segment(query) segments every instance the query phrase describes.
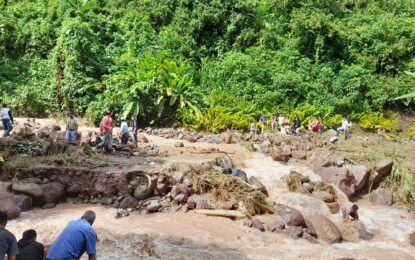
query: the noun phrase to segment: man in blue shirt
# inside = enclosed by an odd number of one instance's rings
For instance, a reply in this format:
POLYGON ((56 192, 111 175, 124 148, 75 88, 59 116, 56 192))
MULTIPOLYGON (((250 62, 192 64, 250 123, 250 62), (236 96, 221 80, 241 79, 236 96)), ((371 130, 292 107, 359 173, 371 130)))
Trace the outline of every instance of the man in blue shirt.
POLYGON ((92 211, 86 211, 81 219, 71 221, 59 236, 57 240, 53 243, 49 250, 47 257, 48 260, 78 260, 82 255, 85 251, 89 256, 89 260, 96 260, 96 247, 97 235, 92 226, 97 215, 92 211))
POLYGON ((127 145, 126 144, 128 143, 129 135, 129 129, 128 124, 125 118, 122 119, 121 128, 120 126, 121 130, 120 134, 121 140, 121 144, 127 145))

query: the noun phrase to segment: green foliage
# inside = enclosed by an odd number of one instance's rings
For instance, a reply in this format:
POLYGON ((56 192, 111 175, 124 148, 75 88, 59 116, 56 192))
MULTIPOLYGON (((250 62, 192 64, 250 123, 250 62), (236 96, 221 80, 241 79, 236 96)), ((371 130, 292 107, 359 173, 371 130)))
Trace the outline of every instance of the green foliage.
POLYGON ((35 142, 29 142, 25 144, 20 144, 17 146, 17 150, 19 154, 26 154, 30 156, 39 156, 43 154, 43 145, 39 143, 35 142))
MULTIPOLYGON (((180 124, 219 131, 229 128, 245 129, 263 113, 269 116, 283 110, 290 115, 299 114, 304 126, 311 117, 323 117, 327 127, 336 127, 340 122, 340 115, 351 115, 359 120, 362 114, 372 111, 379 113, 390 110, 410 112, 414 110, 415 70, 415 2, 410 0, 379 1, 375 0, 301 0, 297 1, 263 0, 140 0, 136 1, 126 0, 30 0, 26 1, 3 1, 0 14, 0 94, 4 102, 10 103, 17 113, 32 116, 47 116, 53 113, 64 113, 70 110, 97 122, 103 110, 112 109, 117 117, 139 114, 145 124, 180 124)), ((361 121, 365 128, 371 128, 381 123, 393 130, 393 122, 375 119, 371 113, 361 121)))
POLYGON ((385 118, 383 113, 379 113, 374 112, 370 113, 366 113, 361 115, 359 123, 359 126, 364 129, 373 130, 377 129, 381 126, 383 126, 384 127, 386 131, 392 132, 396 132, 398 128, 399 124, 398 120, 396 118, 397 115, 390 115, 390 118, 385 118))
POLYGON ((409 138, 410 139, 415 140, 415 126, 411 126, 411 128, 410 126, 405 134, 405 136, 409 138))

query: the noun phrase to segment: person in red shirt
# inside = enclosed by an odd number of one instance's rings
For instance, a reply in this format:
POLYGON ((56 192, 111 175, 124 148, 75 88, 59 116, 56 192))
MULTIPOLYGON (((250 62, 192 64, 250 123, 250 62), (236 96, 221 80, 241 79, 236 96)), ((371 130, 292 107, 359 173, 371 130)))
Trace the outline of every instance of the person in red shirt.
POLYGON ((112 139, 112 135, 113 123, 111 118, 111 114, 109 111, 105 112, 104 116, 101 121, 100 127, 100 131, 103 137, 102 142, 97 146, 99 147, 103 147, 108 153, 112 153, 112 143, 113 143, 112 139))

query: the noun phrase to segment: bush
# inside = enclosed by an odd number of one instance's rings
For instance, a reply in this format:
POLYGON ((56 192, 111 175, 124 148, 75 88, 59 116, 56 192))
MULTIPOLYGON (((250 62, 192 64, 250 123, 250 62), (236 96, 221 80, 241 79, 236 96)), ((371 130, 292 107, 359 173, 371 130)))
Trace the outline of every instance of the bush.
POLYGON ((373 112, 369 113, 362 114, 359 121, 359 126, 364 129, 367 130, 374 130, 382 126, 384 127, 386 131, 391 132, 396 132, 398 128, 398 120, 394 118, 386 118, 383 113, 376 112, 373 112))

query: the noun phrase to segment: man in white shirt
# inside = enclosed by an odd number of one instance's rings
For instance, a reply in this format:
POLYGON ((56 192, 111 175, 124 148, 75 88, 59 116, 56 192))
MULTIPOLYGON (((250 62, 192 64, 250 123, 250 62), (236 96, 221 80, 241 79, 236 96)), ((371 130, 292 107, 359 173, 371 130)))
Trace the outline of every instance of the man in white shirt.
POLYGON ((341 131, 342 132, 345 134, 345 139, 348 139, 349 137, 349 127, 353 126, 352 125, 352 123, 350 122, 345 118, 342 119, 342 124, 340 128, 337 129, 337 137, 341 131))
POLYGON ((280 116, 278 118, 278 124, 282 130, 284 124, 285 118, 282 113, 281 115, 280 113, 280 116))
POLYGON ((4 128, 4 136, 8 136, 12 130, 13 128, 12 123, 13 125, 13 118, 11 110, 10 110, 6 104, 3 104, 2 108, 0 112, 1 118, 4 128))

